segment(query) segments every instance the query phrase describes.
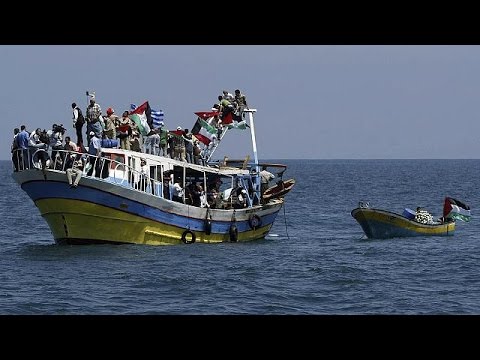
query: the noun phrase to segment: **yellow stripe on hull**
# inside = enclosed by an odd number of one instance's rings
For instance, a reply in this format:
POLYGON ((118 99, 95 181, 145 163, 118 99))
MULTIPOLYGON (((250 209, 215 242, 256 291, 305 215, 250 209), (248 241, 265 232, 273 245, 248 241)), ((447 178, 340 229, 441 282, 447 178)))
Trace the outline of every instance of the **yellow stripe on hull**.
POLYGON ((370 221, 376 221, 387 224, 400 227, 407 230, 416 232, 421 233, 426 235, 441 234, 448 232, 453 232, 455 229, 455 222, 447 223, 439 225, 431 226, 419 223, 415 223, 406 219, 399 217, 388 216, 384 214, 380 213, 372 212, 365 212, 364 215, 365 220, 370 221))
MULTIPOLYGON (((96 242, 108 242, 159 245, 178 244, 182 243, 181 237, 185 229, 175 226, 164 224, 108 207, 78 200, 55 198, 37 200, 36 204, 49 226, 56 240, 80 240, 96 242)), ((238 241, 249 241, 263 238, 269 231, 272 225, 272 224, 253 230, 238 233, 238 241)), ((203 232, 195 231, 196 242, 207 243, 217 243, 230 241, 230 234, 213 234, 207 235, 203 232)))

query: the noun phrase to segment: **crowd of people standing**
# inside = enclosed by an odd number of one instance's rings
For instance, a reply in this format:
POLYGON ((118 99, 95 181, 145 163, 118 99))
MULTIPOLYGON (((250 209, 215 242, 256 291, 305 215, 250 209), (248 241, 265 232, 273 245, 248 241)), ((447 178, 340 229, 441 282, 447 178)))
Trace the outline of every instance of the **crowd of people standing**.
MULTIPOLYGON (((33 164, 32 156, 39 149, 46 150, 51 161, 55 161, 57 156, 62 154, 57 151, 63 149, 81 152, 86 152, 86 145, 92 155, 98 155, 102 147, 113 147, 167 157, 200 165, 204 163, 206 152, 211 151, 211 147, 205 146, 186 128, 179 126, 173 132, 167 129, 163 121, 155 123, 149 122, 148 132, 131 119, 130 113, 127 109, 119 117, 112 107, 108 107, 105 113, 102 113, 102 109, 96 100, 95 93, 89 93, 89 103, 84 114, 76 102, 71 103, 72 113, 72 124, 78 141, 73 142, 69 136, 64 139, 66 129, 61 125, 54 124, 51 130, 46 131, 39 128, 31 132, 27 131, 26 125, 14 129, 14 136, 11 149, 15 170, 17 170, 20 162, 25 169, 33 164), (14 150, 22 149, 18 152, 14 150)), ((246 97, 237 89, 234 96, 226 90, 218 98, 218 103, 213 105, 212 110, 220 113, 215 118, 215 126, 221 129, 223 118, 232 112, 236 118, 241 118, 244 109, 248 108, 246 97)), ((48 158, 42 154, 47 162, 48 158)))

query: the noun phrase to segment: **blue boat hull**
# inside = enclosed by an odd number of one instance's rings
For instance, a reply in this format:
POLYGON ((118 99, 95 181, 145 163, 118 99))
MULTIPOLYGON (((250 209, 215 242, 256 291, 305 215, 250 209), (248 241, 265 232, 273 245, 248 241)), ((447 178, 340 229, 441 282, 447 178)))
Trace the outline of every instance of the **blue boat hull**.
POLYGON ((455 222, 451 222, 435 224, 423 224, 407 218, 401 215, 391 212, 383 210, 367 208, 357 208, 351 211, 352 217, 360 224, 367 237, 373 239, 381 239, 401 237, 432 236, 450 236, 454 235, 455 229, 455 222))

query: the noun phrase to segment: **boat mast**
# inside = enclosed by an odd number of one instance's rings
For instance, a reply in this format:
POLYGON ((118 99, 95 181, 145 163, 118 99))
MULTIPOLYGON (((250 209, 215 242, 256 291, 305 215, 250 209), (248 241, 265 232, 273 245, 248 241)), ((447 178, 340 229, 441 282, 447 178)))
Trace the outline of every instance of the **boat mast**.
POLYGON ((206 161, 208 163, 213 155, 216 149, 219 145, 224 136, 228 130, 228 126, 224 126, 221 133, 219 138, 215 141, 215 143, 210 151, 207 156, 206 161))
POLYGON ((258 158, 256 140, 255 134, 254 119, 253 115, 256 111, 256 109, 245 109, 243 112, 248 114, 249 120, 250 129, 252 141, 252 148, 254 157, 256 173, 259 175, 256 178, 255 185, 255 193, 256 193, 259 200, 261 196, 260 191, 260 176, 259 176, 260 171, 258 163, 258 158))

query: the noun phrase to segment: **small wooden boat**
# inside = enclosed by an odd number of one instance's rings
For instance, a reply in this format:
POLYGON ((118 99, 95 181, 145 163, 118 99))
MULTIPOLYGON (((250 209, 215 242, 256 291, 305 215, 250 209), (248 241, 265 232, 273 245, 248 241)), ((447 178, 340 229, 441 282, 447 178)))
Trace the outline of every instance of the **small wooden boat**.
POLYGON ((448 219, 444 222, 440 222, 432 224, 423 224, 399 214, 388 211, 370 208, 359 207, 351 211, 352 216, 361 226, 367 237, 373 239, 382 239, 400 237, 429 236, 450 236, 454 235, 455 227, 455 221, 448 219))
POLYGON ((275 198, 282 197, 286 194, 292 189, 295 184, 295 179, 292 178, 284 181, 282 180, 278 181, 276 185, 267 189, 264 193, 262 197, 265 201, 275 198))

